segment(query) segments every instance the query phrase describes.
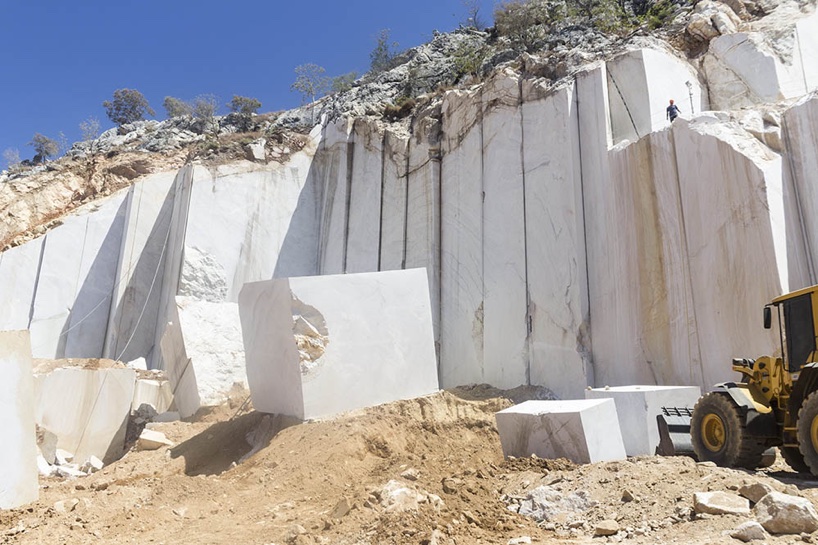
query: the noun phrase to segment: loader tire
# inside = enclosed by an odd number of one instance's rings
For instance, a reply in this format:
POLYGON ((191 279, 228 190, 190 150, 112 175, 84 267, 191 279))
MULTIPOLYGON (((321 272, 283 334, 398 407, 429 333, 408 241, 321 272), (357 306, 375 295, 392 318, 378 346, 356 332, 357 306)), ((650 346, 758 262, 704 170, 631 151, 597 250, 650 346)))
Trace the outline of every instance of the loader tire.
POLYGON ((799 473, 810 473, 810 467, 804 462, 804 457, 801 453, 798 447, 793 447, 781 446, 779 448, 783 458, 790 467, 790 468, 799 473))
POLYGON ((747 434, 739 409, 729 396, 714 391, 701 397, 695 406, 691 420, 691 439, 694 451, 699 461, 710 461, 724 467, 738 467, 753 469, 759 466, 767 446, 763 440, 758 440, 747 434))
POLYGON ((799 450, 803 457, 803 461, 813 475, 818 475, 818 392, 812 392, 804 401, 798 413, 798 420, 796 424, 796 432, 799 444, 799 450))

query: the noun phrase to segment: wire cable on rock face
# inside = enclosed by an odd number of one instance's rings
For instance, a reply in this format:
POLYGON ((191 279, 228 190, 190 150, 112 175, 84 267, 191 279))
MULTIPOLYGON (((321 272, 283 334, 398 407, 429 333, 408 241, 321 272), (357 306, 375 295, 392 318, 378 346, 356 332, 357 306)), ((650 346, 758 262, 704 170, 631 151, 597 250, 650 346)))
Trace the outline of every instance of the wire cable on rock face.
POLYGON ((132 329, 131 335, 120 353, 115 359, 119 362, 129 346, 134 337, 143 318, 155 286, 160 269, 162 268, 164 255, 168 245, 170 233, 172 229, 172 218, 171 218, 166 235, 153 277, 149 290, 136 323, 132 329))

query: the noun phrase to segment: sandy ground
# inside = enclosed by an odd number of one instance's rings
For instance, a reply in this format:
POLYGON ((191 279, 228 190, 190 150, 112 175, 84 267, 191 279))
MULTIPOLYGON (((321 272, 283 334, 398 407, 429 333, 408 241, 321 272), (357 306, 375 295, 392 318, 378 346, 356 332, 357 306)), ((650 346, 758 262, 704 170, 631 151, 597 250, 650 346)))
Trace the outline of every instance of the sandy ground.
MULTIPOLYGON (((643 457, 579 467, 564 460, 503 459, 493 413, 533 394, 527 391, 501 392, 485 387, 446 391, 425 398, 398 402, 350 414, 328 421, 297 423, 278 417, 239 410, 247 394, 238 394, 226 405, 201 412, 194 421, 156 424, 177 446, 150 452, 132 452, 90 477, 75 480, 43 479, 40 501, 24 509, 0 512, 0 543, 31 544, 37 543, 278 544, 446 544, 501 543, 527 536, 534 543, 669 543, 692 544, 741 543, 723 534, 751 517, 694 515, 693 492, 736 489, 747 482, 764 482, 779 490, 818 500, 817 481, 789 470, 780 460, 762 473, 703 466, 687 458, 643 457), (583 490, 594 504, 584 513, 566 513, 542 525, 508 510, 507 501, 541 485, 548 485, 566 494, 583 490), (384 487, 393 479, 412 492, 413 502, 389 506, 384 487), (596 523, 604 519, 617 519, 622 531, 615 537, 593 537, 596 523), (58 509, 58 501, 80 500, 72 510, 58 509)), ((766 543, 800 543, 814 536, 772 536, 766 543)))

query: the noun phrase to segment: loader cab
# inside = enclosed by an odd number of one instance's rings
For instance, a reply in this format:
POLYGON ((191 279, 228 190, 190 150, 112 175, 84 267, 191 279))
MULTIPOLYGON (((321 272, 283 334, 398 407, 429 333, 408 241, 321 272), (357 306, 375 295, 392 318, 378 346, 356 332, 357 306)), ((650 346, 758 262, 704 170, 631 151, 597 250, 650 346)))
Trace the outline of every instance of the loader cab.
POLYGON ((786 368, 791 373, 798 373, 805 364, 818 361, 818 332, 815 327, 818 322, 818 286, 812 286, 777 298, 764 308, 764 329, 771 329, 772 306, 776 307, 778 313, 779 333, 786 368))

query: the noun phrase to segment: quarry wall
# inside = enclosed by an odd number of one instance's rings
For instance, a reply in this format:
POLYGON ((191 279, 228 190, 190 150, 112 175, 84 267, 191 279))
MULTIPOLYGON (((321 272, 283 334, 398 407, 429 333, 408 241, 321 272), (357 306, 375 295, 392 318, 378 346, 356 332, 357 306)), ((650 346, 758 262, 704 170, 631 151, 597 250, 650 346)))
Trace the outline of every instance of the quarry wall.
MULTIPOLYGON (((323 122, 311 132, 308 145, 285 164, 242 161, 215 167, 193 165, 143 178, 128 189, 78 210, 46 235, 0 254, 0 301, 8 311, 0 317, 1 329, 30 329, 34 357, 108 357, 128 361, 145 356, 151 367, 166 369, 185 413, 218 397, 211 384, 242 379, 239 330, 228 322, 245 282, 300 276, 426 268, 441 386, 486 382, 505 389, 522 384, 543 384, 562 397, 580 397, 586 385, 669 384, 708 386, 732 378, 730 358, 774 353, 777 338, 761 328, 761 307, 777 294, 816 283, 818 97, 807 97, 785 111, 781 121, 782 150, 773 151, 726 114, 701 111, 730 102, 717 85, 701 85, 693 67, 662 49, 639 49, 588 67, 556 86, 504 69, 473 88, 449 91, 414 117, 407 131, 364 119, 323 122), (667 97, 677 97, 685 115, 670 126, 663 113, 667 97)), ((818 86, 804 70, 802 93, 818 86)))

